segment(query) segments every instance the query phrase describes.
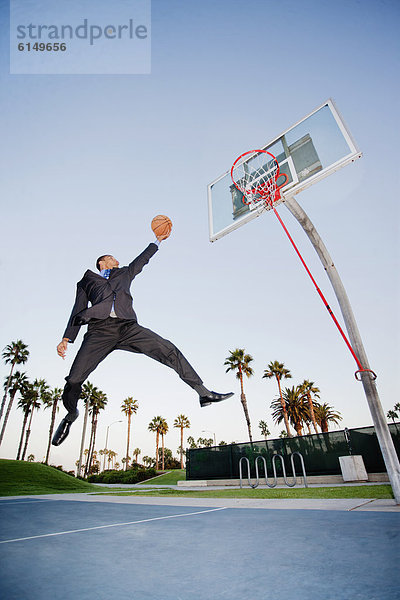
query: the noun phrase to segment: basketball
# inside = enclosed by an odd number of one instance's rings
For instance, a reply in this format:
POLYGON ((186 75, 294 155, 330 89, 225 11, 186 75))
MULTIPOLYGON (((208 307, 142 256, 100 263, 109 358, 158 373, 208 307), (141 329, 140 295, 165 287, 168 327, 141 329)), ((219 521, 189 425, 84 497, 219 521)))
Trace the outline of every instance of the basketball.
POLYGON ((151 223, 151 227, 156 237, 163 236, 169 237, 172 229, 172 222, 167 216, 163 215, 158 215, 154 217, 151 223))

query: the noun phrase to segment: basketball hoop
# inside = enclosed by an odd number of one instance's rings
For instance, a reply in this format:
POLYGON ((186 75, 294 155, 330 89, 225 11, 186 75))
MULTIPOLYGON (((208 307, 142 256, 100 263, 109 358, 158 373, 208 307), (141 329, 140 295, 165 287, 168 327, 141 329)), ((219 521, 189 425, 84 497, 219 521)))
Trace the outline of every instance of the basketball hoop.
POLYGON ((267 208, 272 209, 285 232, 299 258, 336 326, 357 364, 358 369, 355 374, 356 380, 361 381, 361 373, 369 373, 372 380, 376 379, 376 373, 370 369, 364 368, 335 316, 326 299, 316 282, 287 228, 276 209, 274 205, 281 197, 280 189, 288 182, 288 176, 280 171, 279 164, 275 156, 264 150, 259 149, 246 152, 239 156, 233 164, 230 172, 232 180, 235 186, 243 195, 242 201, 251 210, 263 205, 267 208), (277 181, 280 176, 286 179, 278 186, 277 181))
POLYGON ((288 176, 280 172, 279 164, 275 156, 264 150, 259 149, 246 152, 238 157, 233 164, 231 170, 231 177, 235 186, 243 195, 242 201, 252 209, 258 206, 262 203, 271 208, 275 202, 281 198, 280 190, 287 182, 288 176), (284 177, 284 181, 278 186, 277 181, 280 176, 284 177))

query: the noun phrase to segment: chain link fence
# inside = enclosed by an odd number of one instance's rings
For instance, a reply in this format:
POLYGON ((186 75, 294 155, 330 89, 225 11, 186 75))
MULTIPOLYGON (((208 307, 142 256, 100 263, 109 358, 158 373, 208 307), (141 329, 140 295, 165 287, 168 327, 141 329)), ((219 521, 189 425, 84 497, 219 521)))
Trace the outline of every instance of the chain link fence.
MULTIPOLYGON (((254 463, 258 456, 264 457, 267 462, 268 472, 272 467, 272 458, 274 454, 281 454, 289 466, 290 455, 299 451, 303 456, 307 475, 332 475, 341 474, 338 456, 357 455, 362 455, 367 473, 381 473, 386 471, 374 427, 355 428, 318 434, 289 438, 283 438, 236 444, 208 448, 188 449, 186 456, 186 476, 188 480, 239 479, 239 462, 242 457, 248 458, 251 466, 251 477, 255 477, 254 463)), ((400 457, 400 423, 389 424, 390 430, 397 453, 400 457)), ((282 470, 278 463, 277 475, 282 477, 282 470)))

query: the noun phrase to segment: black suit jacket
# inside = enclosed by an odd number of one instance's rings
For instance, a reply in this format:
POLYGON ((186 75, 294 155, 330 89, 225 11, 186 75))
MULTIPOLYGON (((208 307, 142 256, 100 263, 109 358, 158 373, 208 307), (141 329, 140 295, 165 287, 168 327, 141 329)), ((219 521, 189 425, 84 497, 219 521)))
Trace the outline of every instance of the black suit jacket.
POLYGON ((101 275, 90 270, 86 271, 82 279, 78 282, 75 302, 63 337, 68 338, 72 343, 75 339, 81 326, 86 324, 92 319, 106 319, 110 314, 113 302, 116 315, 120 318, 138 321, 132 305, 133 299, 130 293, 131 283, 135 276, 141 272, 143 268, 157 251, 159 247, 154 243, 150 243, 148 247, 127 266, 111 270, 109 279, 105 279, 101 275))

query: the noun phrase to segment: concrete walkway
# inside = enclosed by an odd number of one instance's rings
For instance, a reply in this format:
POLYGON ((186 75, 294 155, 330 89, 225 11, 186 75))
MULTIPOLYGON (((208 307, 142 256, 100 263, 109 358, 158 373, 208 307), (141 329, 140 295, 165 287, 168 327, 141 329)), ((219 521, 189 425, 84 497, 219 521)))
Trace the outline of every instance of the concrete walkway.
MULTIPOLYGON (((167 496, 154 497, 146 495, 145 489, 143 495, 119 496, 112 494, 96 495, 85 493, 47 494, 43 495, 7 497, 0 498, 2 505, 8 501, 31 502, 57 500, 98 503, 132 504, 156 506, 188 506, 241 508, 264 509, 307 510, 342 511, 369 511, 400 513, 400 506, 395 504, 395 500, 389 499, 356 498, 352 499, 270 499, 230 498, 191 498, 167 496)), ((126 487, 133 490, 132 485, 126 487)), ((167 486, 172 488, 177 486, 167 486)))

